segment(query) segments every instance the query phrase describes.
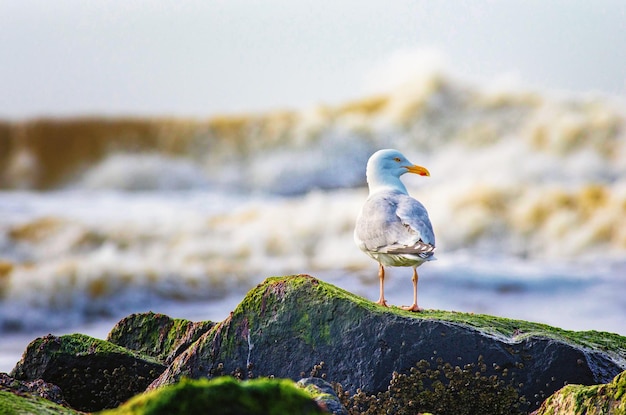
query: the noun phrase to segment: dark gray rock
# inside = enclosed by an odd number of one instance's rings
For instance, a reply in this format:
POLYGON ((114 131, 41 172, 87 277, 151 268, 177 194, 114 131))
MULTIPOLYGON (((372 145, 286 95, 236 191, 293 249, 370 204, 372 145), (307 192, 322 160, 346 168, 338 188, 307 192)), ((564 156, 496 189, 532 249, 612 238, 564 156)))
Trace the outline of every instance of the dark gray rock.
POLYGON ((149 312, 129 315, 116 324, 107 337, 107 341, 129 349, 134 350, 155 358, 168 365, 181 353, 202 335, 213 327, 215 323, 208 321, 197 323, 182 319, 175 319, 163 314, 149 312))
POLYGON ((561 389, 544 401, 539 409, 531 415, 552 415, 556 414, 579 415, 587 415, 626 414, 626 402, 624 399, 624 394, 626 390, 626 370, 607 384, 590 386, 574 385, 569 385, 561 389))
POLYGON ((567 383, 590 384, 605 383, 624 369, 626 358, 626 338, 614 334, 591 332, 569 332, 544 325, 489 316, 437 311, 412 313, 393 308, 386 309, 309 276, 273 277, 251 291, 229 318, 214 327, 178 357, 149 388, 173 383, 185 376, 196 378, 232 373, 244 378, 250 371, 256 376, 273 376, 300 379, 322 360, 328 380, 341 383, 345 389, 354 392, 359 388, 369 393, 386 390, 394 371, 406 372, 420 360, 448 362, 459 366, 476 363, 480 355, 489 368, 487 374, 507 372, 507 378, 531 402, 531 408, 537 407, 543 399, 567 383))
POLYGON ((79 334, 58 337, 50 335, 37 339, 30 343, 21 359, 10 374, 15 379, 28 382, 40 379, 60 387, 67 402, 71 407, 83 411, 95 411, 116 406, 138 393, 143 391, 166 367, 154 359, 123 348, 106 341, 79 334))
POLYGON ((342 405, 338 397, 331 384, 320 378, 314 377, 302 378, 297 383, 298 385, 306 390, 313 396, 315 400, 325 411, 334 415, 348 415, 347 410, 342 405))
POLYGON ((43 398, 60 405, 67 406, 61 390, 57 385, 51 384, 39 379, 27 382, 21 381, 14 378, 5 373, 0 373, 0 390, 7 390, 19 395, 27 394, 43 398))

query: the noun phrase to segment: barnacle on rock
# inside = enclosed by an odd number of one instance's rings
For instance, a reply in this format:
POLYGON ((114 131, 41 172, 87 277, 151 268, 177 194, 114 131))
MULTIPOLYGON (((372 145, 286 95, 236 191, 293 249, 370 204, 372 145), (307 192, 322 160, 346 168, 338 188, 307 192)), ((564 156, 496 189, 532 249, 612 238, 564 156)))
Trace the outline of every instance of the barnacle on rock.
POLYGON ((443 415, 498 414, 525 414, 528 406, 525 398, 520 396, 514 387, 503 379, 504 373, 487 375, 486 370, 487 366, 481 356, 476 363, 468 364, 462 368, 438 359, 434 369, 428 361, 421 360, 405 374, 394 372, 387 390, 371 396, 359 389, 353 396, 339 384, 334 383, 335 391, 350 415, 380 415, 392 413, 402 415, 430 412, 443 415))

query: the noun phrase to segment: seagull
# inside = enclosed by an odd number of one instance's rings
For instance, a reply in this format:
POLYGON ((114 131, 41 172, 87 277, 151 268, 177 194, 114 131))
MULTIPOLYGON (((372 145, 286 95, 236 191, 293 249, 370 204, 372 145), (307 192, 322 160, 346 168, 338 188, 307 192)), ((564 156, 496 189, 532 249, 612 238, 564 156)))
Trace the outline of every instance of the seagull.
POLYGON ((402 309, 415 312, 421 311, 417 303, 418 266, 427 261, 434 260, 435 238, 431 223, 426 209, 420 202, 410 196, 400 177, 406 173, 413 173, 422 176, 430 176, 429 170, 408 161, 406 157, 397 150, 385 149, 376 152, 369 158, 366 170, 369 195, 357 219, 354 234, 355 243, 364 252, 379 263, 380 296, 376 304, 387 307, 387 302, 384 297, 385 266, 413 267, 413 304, 409 306, 401 306, 402 309))

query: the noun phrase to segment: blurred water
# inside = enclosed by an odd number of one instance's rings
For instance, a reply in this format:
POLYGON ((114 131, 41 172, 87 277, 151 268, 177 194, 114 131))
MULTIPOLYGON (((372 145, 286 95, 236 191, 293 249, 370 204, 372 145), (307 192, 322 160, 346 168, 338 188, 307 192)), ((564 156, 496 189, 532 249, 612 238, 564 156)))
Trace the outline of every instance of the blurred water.
MULTIPOLYGON (((3 212, 2 229, 13 229, 13 239, 5 233, 1 244, 3 256, 17 264, 6 282, 2 280, 0 370, 9 370, 32 338, 49 333, 88 332, 103 338, 117 320, 129 313, 148 310, 196 320, 222 320, 251 288, 269 276, 296 273, 309 273, 374 301, 377 296, 377 265, 356 248, 351 239, 351 222, 366 192, 358 189, 307 194, 301 198, 223 197, 200 191, 158 194, 83 193, 69 192, 41 193, 3 193, 0 198, 3 212), (22 240, 16 234, 17 224, 36 224, 40 229, 22 240)), ((420 267, 420 303, 422 307, 492 314, 536 321, 576 330, 604 330, 625 334, 625 261, 589 258, 561 260, 524 259, 504 253, 439 250, 438 261, 420 267)), ((410 269, 388 269, 386 294, 391 304, 400 305, 410 302, 410 269)))
MULTIPOLYGON (((603 330, 626 334, 626 175, 625 106, 609 99, 579 97, 559 98, 522 91, 501 91, 460 84, 435 74, 386 96, 337 108, 319 108, 291 114, 272 114, 162 128, 153 119, 150 124, 158 138, 132 139, 134 148, 124 148, 125 139, 103 133, 112 123, 79 123, 82 128, 100 128, 100 139, 66 141, 67 131, 54 137, 74 150, 45 150, 46 137, 28 136, 28 127, 6 154, 0 154, 0 181, 7 188, 0 193, 0 370, 10 370, 27 343, 38 335, 79 331, 103 337, 117 320, 129 313, 149 310, 197 320, 223 320, 251 287, 269 276, 306 272, 373 300, 377 298, 376 264, 354 246, 352 235, 354 220, 367 194, 364 171, 367 158, 377 148, 394 147, 431 171, 431 178, 403 177, 410 193, 427 206, 437 236, 439 260, 420 267, 420 303, 421 307, 483 313, 542 322, 574 330, 603 330), (44 180, 46 170, 58 181, 44 180)), ((390 269, 386 287, 390 304, 408 304, 411 283, 408 269, 390 269)))

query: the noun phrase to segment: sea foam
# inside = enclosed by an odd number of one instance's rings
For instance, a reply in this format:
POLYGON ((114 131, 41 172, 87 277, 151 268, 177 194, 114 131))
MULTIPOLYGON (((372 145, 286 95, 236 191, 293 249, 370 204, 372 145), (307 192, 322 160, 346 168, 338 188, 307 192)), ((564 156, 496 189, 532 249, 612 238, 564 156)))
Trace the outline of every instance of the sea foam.
MULTIPOLYGON (((429 168, 431 177, 403 176, 409 192, 427 206, 437 238, 439 260, 422 271, 454 280, 480 275, 496 293, 506 279, 514 279, 521 292, 530 293, 535 273, 554 283, 542 288, 564 287, 574 279, 622 284, 626 246, 626 107, 617 100, 599 97, 557 97, 535 91, 488 88, 455 80, 435 71, 395 91, 333 107, 323 106, 301 111, 222 117, 198 121, 146 120, 69 120, 18 126, 4 165, 0 167, 0 182, 6 190, 0 194, 0 258, 7 272, 0 279, 0 318, 3 329, 51 327, 125 312, 167 301, 189 301, 234 296, 270 275, 307 272, 339 280, 346 288, 362 292, 360 281, 375 284, 376 265, 353 245, 352 232, 356 215, 367 195, 364 166, 370 154, 381 147, 399 148, 412 162, 429 168), (73 151, 46 151, 45 129, 51 130, 58 145, 73 151), (556 263, 565 267, 554 279, 545 271, 556 263), (497 260, 504 264, 494 272, 485 273, 497 260), (522 271, 511 273, 511 266, 525 263, 522 271)), ((456 304, 468 301, 459 290, 456 304)), ((616 308, 624 305, 605 293, 616 308)))

